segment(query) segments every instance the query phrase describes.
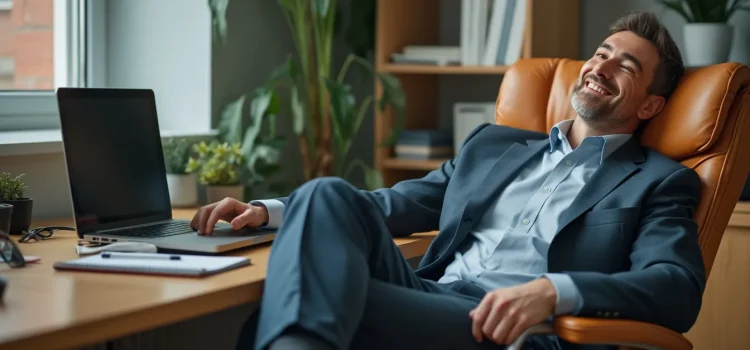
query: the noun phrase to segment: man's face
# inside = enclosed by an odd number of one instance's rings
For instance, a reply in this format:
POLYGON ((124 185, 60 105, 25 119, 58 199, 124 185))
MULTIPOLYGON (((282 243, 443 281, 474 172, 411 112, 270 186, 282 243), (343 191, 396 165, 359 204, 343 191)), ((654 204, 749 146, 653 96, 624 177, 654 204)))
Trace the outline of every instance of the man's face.
POLYGON ((585 63, 575 84, 571 100, 573 107, 581 118, 591 126, 601 130, 635 129, 640 120, 650 118, 660 110, 664 100, 656 96, 649 96, 648 87, 652 83, 659 60, 658 50, 653 44, 631 32, 624 31, 611 35, 599 47, 592 58, 585 63))

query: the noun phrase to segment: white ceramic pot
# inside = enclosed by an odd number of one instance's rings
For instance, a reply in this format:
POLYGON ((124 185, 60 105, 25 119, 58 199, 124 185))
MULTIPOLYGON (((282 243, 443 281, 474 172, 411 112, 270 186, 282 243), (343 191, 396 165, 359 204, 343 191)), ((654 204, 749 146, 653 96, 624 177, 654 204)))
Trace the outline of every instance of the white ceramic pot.
POLYGON ((686 66, 690 67, 711 65, 728 61, 733 39, 733 26, 723 23, 686 23, 683 28, 685 48, 684 58, 686 66))
POLYGON ((197 205, 197 176, 194 174, 167 174, 167 181, 171 203, 173 207, 193 207, 197 205))
POLYGON ((222 200, 227 197, 236 199, 243 202, 244 197, 244 193, 245 185, 234 185, 232 186, 206 186, 206 190, 207 198, 208 203, 213 203, 222 200))

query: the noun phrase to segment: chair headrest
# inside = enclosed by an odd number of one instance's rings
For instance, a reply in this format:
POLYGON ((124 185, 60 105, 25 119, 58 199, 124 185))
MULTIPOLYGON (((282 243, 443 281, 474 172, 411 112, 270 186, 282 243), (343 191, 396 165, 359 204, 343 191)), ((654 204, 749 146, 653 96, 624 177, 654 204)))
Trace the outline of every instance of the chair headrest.
MULTIPOLYGON (((641 137, 642 144, 655 149, 673 159, 681 160, 706 150, 716 143, 736 95, 750 86, 750 68, 738 63, 725 63, 705 67, 688 69, 673 94, 667 102, 661 113, 650 120, 641 137)), ((572 88, 585 61, 551 58, 531 58, 518 60, 504 76, 496 103, 496 123, 547 133, 553 125, 562 120, 576 118, 570 100, 572 88)))

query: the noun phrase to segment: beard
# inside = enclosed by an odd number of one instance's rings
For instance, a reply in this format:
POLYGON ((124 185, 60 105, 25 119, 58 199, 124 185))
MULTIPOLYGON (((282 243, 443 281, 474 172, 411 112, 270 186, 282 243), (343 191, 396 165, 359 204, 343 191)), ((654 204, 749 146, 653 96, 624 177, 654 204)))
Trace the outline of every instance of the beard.
MULTIPOLYGON (((592 125, 611 126, 619 125, 622 122, 619 116, 621 113, 619 106, 621 101, 609 99, 613 95, 605 96, 597 95, 584 91, 585 82, 587 78, 591 78, 595 82, 601 84, 609 88, 609 86, 596 77, 584 77, 575 84, 571 96, 571 103, 573 108, 581 119, 592 125)), ((610 88, 610 92, 615 90, 610 88)))

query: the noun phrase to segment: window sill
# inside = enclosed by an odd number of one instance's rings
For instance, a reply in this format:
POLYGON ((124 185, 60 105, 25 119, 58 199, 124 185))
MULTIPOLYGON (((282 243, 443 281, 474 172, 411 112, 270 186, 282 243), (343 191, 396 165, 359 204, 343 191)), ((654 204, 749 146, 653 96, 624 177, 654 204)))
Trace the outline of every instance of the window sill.
MULTIPOLYGON (((34 155, 63 153, 61 133, 60 130, 34 130, 32 131, 0 131, 0 157, 34 155)), ((202 138, 209 138, 214 137, 218 134, 218 130, 202 131, 179 130, 167 131, 161 131, 162 138, 179 137, 202 138)))

